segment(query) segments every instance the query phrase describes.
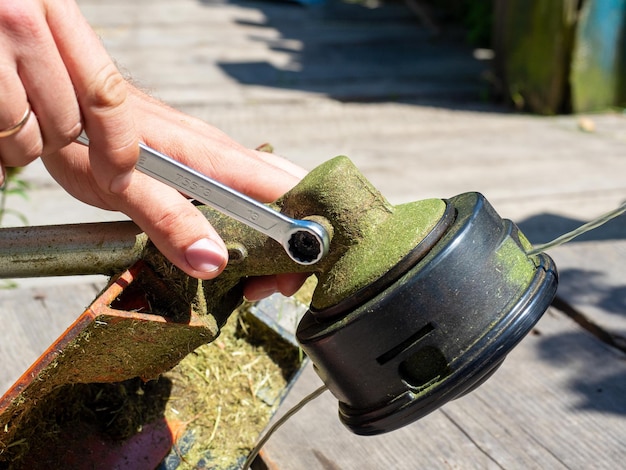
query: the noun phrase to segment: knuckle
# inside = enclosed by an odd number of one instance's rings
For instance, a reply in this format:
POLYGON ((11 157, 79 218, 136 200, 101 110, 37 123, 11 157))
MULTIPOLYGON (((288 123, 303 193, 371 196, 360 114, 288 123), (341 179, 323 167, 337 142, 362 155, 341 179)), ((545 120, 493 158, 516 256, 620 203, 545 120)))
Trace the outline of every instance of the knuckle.
POLYGON ((41 156, 42 148, 41 140, 37 140, 24 145, 18 152, 14 150, 9 153, 3 154, 2 162, 11 167, 22 167, 29 164, 41 156))
POLYGON ((81 133, 83 127, 79 117, 76 121, 75 119, 72 125, 65 128, 61 133, 63 138, 67 144, 74 142, 78 137, 81 133))
POLYGON ((111 61, 104 66, 95 74, 95 78, 91 83, 88 89, 86 98, 88 107, 103 111, 118 108, 125 102, 127 95, 127 90, 124 78, 111 61))
POLYGON ((154 228, 161 232, 171 234, 176 233, 179 228, 184 226, 183 222, 185 211, 180 207, 167 208, 153 220, 153 224, 154 228))
POLYGON ((200 238, 207 233, 207 228, 208 222, 187 200, 182 201, 160 208, 159 212, 150 214, 150 218, 151 232, 161 234, 159 238, 168 240, 168 244, 179 251, 184 249, 192 242, 200 238))
POLYGON ((40 154, 43 156, 48 155, 57 151, 75 141, 82 129, 82 125, 78 119, 73 119, 73 120, 59 125, 52 133, 43 131, 43 146, 40 154))
POLYGON ((78 137, 82 130, 82 125, 79 119, 74 119, 71 123, 63 124, 59 129, 57 133, 58 142, 61 148, 71 143, 78 137))
POLYGON ((3 0, 2 8, 0 8, 0 30, 6 35, 14 39, 21 41, 32 38, 39 30, 39 21, 33 14, 26 2, 18 1, 9 1, 3 0))
POLYGON ((43 152, 43 145, 41 140, 38 139, 32 143, 30 147, 27 147, 23 157, 22 165, 28 164, 32 162, 41 156, 43 152))

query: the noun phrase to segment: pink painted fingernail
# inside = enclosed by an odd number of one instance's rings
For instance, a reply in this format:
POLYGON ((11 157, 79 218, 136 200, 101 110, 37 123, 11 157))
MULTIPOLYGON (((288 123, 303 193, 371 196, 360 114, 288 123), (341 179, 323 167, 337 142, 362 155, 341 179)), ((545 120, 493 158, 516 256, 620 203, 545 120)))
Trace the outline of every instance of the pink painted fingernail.
POLYGON ((217 271, 227 263, 227 253, 223 247, 213 240, 205 238, 195 242, 187 248, 185 255, 187 261, 195 270, 209 274, 217 271))

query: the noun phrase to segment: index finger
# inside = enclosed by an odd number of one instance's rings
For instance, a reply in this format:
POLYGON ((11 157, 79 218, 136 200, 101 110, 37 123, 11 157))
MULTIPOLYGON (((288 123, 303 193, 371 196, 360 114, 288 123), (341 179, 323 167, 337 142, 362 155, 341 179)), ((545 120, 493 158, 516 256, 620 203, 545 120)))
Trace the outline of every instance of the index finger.
POLYGON ((128 102, 128 85, 120 73, 93 30, 82 15, 75 2, 67 0, 57 0, 48 12, 48 22, 60 53, 75 89, 82 114, 85 130, 90 138, 90 163, 102 189, 111 193, 120 193, 128 187, 139 152, 138 141, 128 102))

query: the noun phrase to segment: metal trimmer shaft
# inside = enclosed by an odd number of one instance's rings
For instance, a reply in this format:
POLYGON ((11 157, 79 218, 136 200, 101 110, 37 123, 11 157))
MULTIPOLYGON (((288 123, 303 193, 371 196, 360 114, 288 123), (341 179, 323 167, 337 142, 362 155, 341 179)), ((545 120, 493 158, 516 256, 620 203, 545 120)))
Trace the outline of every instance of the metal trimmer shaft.
POLYGON ((141 258, 148 241, 147 237, 136 224, 130 221, 110 222, 7 228, 0 229, 0 244, 2 251, 0 258, 0 278, 18 278, 97 274, 112 275, 125 269, 141 258))

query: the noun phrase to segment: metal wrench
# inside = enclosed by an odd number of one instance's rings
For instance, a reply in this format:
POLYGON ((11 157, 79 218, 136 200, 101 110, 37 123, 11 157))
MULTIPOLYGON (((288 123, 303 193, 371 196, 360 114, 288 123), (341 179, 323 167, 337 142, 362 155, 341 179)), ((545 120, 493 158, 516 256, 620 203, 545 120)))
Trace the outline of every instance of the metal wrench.
MULTIPOLYGON (((149 176, 221 212, 270 237, 280 243, 292 260, 299 264, 310 265, 319 261, 329 250, 330 238, 326 229, 320 224, 314 221, 293 219, 195 170, 140 142, 140 153, 136 169, 149 176)), ((84 145, 89 146, 89 139, 84 130, 76 141, 84 145)))

